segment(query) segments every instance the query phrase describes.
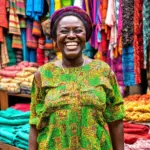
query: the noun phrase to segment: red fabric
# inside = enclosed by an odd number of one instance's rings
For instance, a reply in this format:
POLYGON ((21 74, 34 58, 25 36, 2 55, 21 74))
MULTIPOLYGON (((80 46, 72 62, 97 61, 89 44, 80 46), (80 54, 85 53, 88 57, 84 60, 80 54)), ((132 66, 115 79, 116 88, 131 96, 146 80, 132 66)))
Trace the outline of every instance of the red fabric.
POLYGON ((145 134, 149 132, 149 127, 144 125, 135 124, 127 123, 122 124, 124 125, 124 133, 130 133, 141 134, 145 134))
POLYGON ((131 134, 124 134, 124 142, 128 144, 132 144, 136 142, 137 141, 137 137, 131 134))
POLYGON ((30 104, 15 104, 15 105, 11 107, 11 108, 25 112, 30 110, 30 104))
POLYGON ((0 0, 0 26, 6 28, 8 28, 8 24, 6 10, 6 0, 0 0))
POLYGON ((4 28, 0 27, 0 42, 4 42, 4 38, 3 29, 4 28))

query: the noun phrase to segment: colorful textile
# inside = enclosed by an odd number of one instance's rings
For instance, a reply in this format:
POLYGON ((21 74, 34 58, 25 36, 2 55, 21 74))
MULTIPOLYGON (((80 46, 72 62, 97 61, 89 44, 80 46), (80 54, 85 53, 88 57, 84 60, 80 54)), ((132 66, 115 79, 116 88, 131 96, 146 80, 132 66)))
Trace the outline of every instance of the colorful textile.
POLYGON ((62 7, 61 4, 61 0, 55 0, 55 11, 61 8, 62 7))
POLYGON ((144 68, 146 68, 147 62, 147 52, 148 46, 150 43, 150 18, 149 20, 150 16, 150 1, 148 0, 144 0, 143 5, 143 12, 142 10, 143 16, 143 37, 144 51, 144 68))
POLYGON ((0 0, 0 27, 8 28, 7 14, 6 11, 6 0, 0 0))
POLYGON ((74 0, 74 4, 72 5, 77 6, 81 8, 82 8, 82 0, 74 0))
POLYGON ((143 0, 135 0, 134 3, 134 41, 133 45, 134 49, 134 64, 135 80, 136 84, 142 83, 141 82, 141 67, 144 67, 144 59, 143 56, 144 58, 143 43, 143 35, 142 30, 143 24, 142 15, 141 11, 142 13, 143 0), (143 63, 141 63, 142 61, 143 63))
POLYGON ((25 16, 25 0, 16 0, 16 14, 20 15, 25 16))
POLYGON ((123 48, 122 59, 122 65, 123 75, 124 83, 126 86, 130 86, 135 85, 135 80, 134 65, 134 50, 132 46, 128 46, 127 48, 123 48))
POLYGON ((41 26, 40 22, 34 21, 33 24, 32 31, 32 35, 39 37, 40 37, 42 33, 41 32, 41 26))
POLYGON ((38 43, 36 38, 32 35, 32 29, 33 25, 31 20, 27 20, 27 24, 26 33, 26 44, 28 48, 35 49, 38 47, 38 43))
POLYGON ((90 149, 112 150, 112 145, 108 133, 104 127, 106 122, 111 122, 117 120, 123 119, 124 115, 123 101, 118 88, 114 73, 112 72, 107 64, 101 61, 97 60, 93 60, 92 62, 86 65, 80 67, 74 68, 64 68, 64 71, 61 67, 55 66, 54 62, 48 63, 43 66, 39 68, 41 75, 42 86, 43 87, 39 88, 34 79, 32 90, 31 99, 31 109, 30 124, 34 124, 39 131, 39 134, 37 140, 39 145, 38 150, 48 150, 50 146, 52 150, 53 149, 57 149, 61 150, 66 149, 90 149))
POLYGON ((4 28, 0 27, 0 42, 4 42, 4 36, 3 29, 4 28))
POLYGON ((18 15, 17 16, 15 5, 16 5, 16 1, 14 0, 10 0, 10 6, 9 21, 9 33, 19 35, 21 35, 20 27, 18 15))
POLYGON ((9 62, 9 58, 7 49, 7 45, 5 37, 4 36, 4 41, 5 42, 1 43, 1 61, 2 65, 5 65, 9 62))
POLYGON ((22 49, 22 43, 21 36, 19 35, 13 35, 12 42, 12 48, 15 48, 22 49))
POLYGON ((124 0, 122 0, 122 12, 123 24, 122 33, 123 47, 132 46, 133 46, 133 36, 134 24, 133 26, 134 18, 134 0, 128 0, 130 1, 124 0))
POLYGON ((26 19, 23 17, 19 17, 20 28, 26 28, 26 19))
POLYGON ((70 14, 78 17, 81 19, 85 27, 87 35, 86 33, 86 40, 88 41, 90 39, 92 32, 92 23, 90 18, 86 12, 87 11, 85 11, 82 9, 76 6, 68 6, 70 7, 66 7, 56 11, 51 17, 51 21, 50 30, 51 28, 50 32, 51 32, 50 34, 53 39, 56 40, 56 31, 57 25, 59 21, 62 17, 70 15, 70 14))
POLYGON ((73 1, 75 0, 61 0, 61 3, 62 7, 72 6, 73 5, 73 1))

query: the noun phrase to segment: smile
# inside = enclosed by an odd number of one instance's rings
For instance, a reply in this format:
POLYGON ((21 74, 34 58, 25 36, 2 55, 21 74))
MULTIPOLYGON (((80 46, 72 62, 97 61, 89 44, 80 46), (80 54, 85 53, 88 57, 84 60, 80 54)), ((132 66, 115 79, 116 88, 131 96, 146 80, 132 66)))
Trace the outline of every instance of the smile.
POLYGON ((70 50, 75 49, 77 48, 79 44, 76 42, 66 42, 65 44, 66 48, 70 50))

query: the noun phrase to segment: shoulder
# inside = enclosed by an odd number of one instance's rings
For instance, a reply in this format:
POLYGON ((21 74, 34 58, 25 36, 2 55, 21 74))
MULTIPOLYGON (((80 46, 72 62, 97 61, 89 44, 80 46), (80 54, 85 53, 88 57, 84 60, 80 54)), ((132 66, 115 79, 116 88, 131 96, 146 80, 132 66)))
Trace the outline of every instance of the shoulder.
POLYGON ((93 69, 98 73, 106 75, 104 76, 109 76, 110 72, 111 72, 111 68, 110 67, 106 62, 96 59, 92 61, 94 62, 92 63, 93 65, 93 69))

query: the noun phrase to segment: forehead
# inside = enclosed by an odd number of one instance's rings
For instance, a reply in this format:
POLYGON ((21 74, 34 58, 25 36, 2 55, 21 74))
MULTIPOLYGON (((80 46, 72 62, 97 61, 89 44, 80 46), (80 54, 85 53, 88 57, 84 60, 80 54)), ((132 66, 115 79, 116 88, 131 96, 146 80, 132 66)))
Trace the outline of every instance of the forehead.
POLYGON ((61 28, 65 27, 63 28, 68 27, 83 27, 84 29, 84 25, 82 21, 80 21, 82 20, 75 16, 65 16, 59 21, 58 26, 58 28, 62 27, 61 28))

